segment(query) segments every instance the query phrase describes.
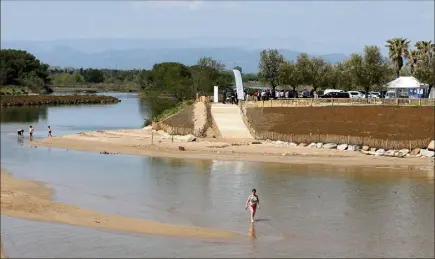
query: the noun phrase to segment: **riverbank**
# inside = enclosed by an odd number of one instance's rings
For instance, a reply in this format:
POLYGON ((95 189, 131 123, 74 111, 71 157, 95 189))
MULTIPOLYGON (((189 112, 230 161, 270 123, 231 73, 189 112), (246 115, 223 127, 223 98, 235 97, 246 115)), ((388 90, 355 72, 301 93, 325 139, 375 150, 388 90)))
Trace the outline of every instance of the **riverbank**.
POLYGON ((186 142, 186 137, 176 137, 173 141, 171 136, 160 132, 154 132, 149 128, 133 130, 118 130, 85 132, 33 141, 30 145, 35 146, 62 148, 74 150, 108 153, 180 158, 205 159, 232 160, 300 164, 322 164, 340 166, 362 166, 419 167, 423 169, 433 170, 433 161, 428 158, 408 157, 404 158, 375 156, 368 156, 361 152, 311 148, 307 147, 297 147, 277 145, 266 141, 260 142, 249 140, 237 139, 197 138, 192 142, 186 142))
POLYGON ((85 208, 81 208, 52 200, 53 190, 47 187, 41 182, 18 179, 7 173, 1 171, 1 214, 13 217, 45 222, 51 222, 102 229, 132 232, 145 234, 181 237, 204 238, 230 238, 238 236, 238 233, 230 231, 187 226, 182 226, 141 219, 131 218, 118 215, 111 215, 102 213, 85 208))
POLYGON ((59 105, 82 104, 104 104, 117 103, 121 101, 119 99, 111 96, 93 95, 67 95, 63 96, 57 95, 30 95, 24 96, 2 96, 1 101, 1 106, 19 106, 42 105, 59 105))

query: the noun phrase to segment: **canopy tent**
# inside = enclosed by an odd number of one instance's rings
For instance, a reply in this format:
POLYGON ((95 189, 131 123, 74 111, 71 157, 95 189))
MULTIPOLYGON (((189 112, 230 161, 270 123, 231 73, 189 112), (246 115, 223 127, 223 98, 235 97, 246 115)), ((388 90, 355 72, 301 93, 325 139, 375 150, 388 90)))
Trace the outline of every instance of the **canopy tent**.
POLYGON ((417 79, 411 76, 402 76, 386 84, 387 88, 398 89, 420 88, 423 86, 417 79))

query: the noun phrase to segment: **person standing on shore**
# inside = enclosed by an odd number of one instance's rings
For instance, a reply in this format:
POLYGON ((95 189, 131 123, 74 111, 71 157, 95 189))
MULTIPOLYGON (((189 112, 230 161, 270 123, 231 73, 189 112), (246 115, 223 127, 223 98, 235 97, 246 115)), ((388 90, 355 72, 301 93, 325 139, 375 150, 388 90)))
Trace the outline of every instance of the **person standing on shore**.
POLYGON ((256 189, 252 189, 252 193, 248 196, 245 209, 246 211, 249 205, 250 211, 251 222, 253 223, 257 208, 259 209, 260 208, 259 199, 258 195, 256 193, 256 189))
POLYGON ((30 139, 32 139, 34 130, 32 126, 30 126, 29 129, 29 135, 30 139))
POLYGON ((50 126, 48 126, 48 137, 52 137, 52 131, 50 126))

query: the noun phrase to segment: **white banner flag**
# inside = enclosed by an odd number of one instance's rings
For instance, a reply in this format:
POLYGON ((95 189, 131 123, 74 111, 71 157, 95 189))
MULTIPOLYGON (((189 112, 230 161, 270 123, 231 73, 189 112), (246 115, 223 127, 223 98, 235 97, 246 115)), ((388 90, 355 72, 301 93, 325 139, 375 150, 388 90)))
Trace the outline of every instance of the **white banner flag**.
POLYGON ((236 86, 237 92, 237 98, 240 100, 244 100, 244 92, 242 78, 240 71, 236 69, 233 69, 233 74, 234 72, 236 86))

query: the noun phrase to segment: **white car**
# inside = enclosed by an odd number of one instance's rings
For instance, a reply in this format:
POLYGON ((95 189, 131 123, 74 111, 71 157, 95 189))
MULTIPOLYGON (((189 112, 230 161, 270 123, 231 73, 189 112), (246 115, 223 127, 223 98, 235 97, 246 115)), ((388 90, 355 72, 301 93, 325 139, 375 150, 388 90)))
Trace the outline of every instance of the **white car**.
POLYGON ((381 93, 377 92, 369 92, 369 98, 373 98, 376 99, 381 98, 381 93))
POLYGON ((364 94, 363 96, 359 91, 348 91, 349 94, 351 99, 359 99, 364 98, 364 94))

